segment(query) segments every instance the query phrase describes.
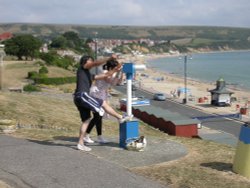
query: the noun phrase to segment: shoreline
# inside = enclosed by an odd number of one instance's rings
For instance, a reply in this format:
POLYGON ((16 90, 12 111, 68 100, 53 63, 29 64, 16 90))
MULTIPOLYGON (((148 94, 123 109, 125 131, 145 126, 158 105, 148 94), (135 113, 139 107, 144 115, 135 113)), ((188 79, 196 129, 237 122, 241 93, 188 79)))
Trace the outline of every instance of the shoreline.
MULTIPOLYGON (((145 64, 149 67, 157 70, 157 68, 151 65, 151 66, 148 65, 148 61, 151 61, 163 58, 169 58, 181 56, 184 56, 184 54, 174 55, 168 54, 166 55, 162 54, 158 57, 157 55, 153 55, 153 57, 145 58, 145 64)), ((241 86, 240 83, 232 83, 226 82, 227 84, 227 88, 230 90, 243 91, 248 93, 249 92, 250 94, 250 88, 244 87, 241 86)), ((216 53, 220 53, 241 52, 250 52, 250 50, 231 50, 229 51, 218 51, 202 52, 192 53, 195 54, 205 54, 216 53)), ((206 80, 202 80, 197 78, 187 77, 187 80, 199 82, 206 84, 216 83, 216 80, 212 81, 206 80)), ((180 74, 177 74, 166 71, 162 71, 158 69, 159 73, 160 72, 180 78, 184 79, 184 76, 180 74)))
MULTIPOLYGON (((248 107, 250 102, 250 91, 243 88, 235 87, 233 85, 227 86, 227 89, 233 92, 232 97, 236 97, 237 101, 232 103, 231 107, 216 107, 211 105, 210 108, 202 108, 202 105, 210 105, 211 95, 209 91, 216 88, 216 80, 213 82, 207 82, 190 78, 187 78, 187 85, 191 92, 191 97, 195 100, 189 103, 192 105, 201 108, 206 111, 213 113, 222 113, 228 112, 235 113, 240 110, 236 108, 248 107), (199 98, 204 98, 209 99, 202 104, 199 103, 199 98)), ((184 78, 178 75, 169 73, 166 72, 153 67, 151 67, 142 72, 136 72, 136 80, 140 82, 140 86, 144 89, 153 92, 160 92, 164 93, 174 99, 180 101, 184 97, 183 93, 178 97, 171 95, 179 88, 184 88, 184 78)), ((127 57, 131 63, 131 61, 137 64, 143 64, 147 65, 147 61, 162 58, 180 56, 184 54, 151 54, 149 55, 140 57, 136 56, 127 57)))
MULTIPOLYGON (((236 83, 230 83, 226 82, 227 86, 227 89, 232 90, 248 92, 250 93, 250 89, 240 86, 240 84, 236 83)), ((147 67, 155 70, 162 73, 162 74, 166 74, 174 77, 179 78, 183 80, 184 78, 184 76, 179 74, 169 72, 165 71, 162 71, 158 69, 153 66, 149 66, 146 61, 146 63, 144 63, 148 66, 147 67)), ((216 83, 216 79, 215 81, 201 80, 196 78, 188 77, 187 76, 187 80, 196 82, 205 84, 209 84, 209 85, 213 84, 215 85, 216 83)))

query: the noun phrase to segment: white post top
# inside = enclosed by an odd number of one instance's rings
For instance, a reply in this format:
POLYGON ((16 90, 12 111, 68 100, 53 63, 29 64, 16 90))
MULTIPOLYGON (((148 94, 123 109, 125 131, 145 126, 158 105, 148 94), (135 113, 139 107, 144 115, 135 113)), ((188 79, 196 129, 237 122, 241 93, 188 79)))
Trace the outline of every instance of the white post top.
POLYGON ((139 71, 146 70, 146 66, 143 64, 135 64, 134 67, 136 71, 139 71))

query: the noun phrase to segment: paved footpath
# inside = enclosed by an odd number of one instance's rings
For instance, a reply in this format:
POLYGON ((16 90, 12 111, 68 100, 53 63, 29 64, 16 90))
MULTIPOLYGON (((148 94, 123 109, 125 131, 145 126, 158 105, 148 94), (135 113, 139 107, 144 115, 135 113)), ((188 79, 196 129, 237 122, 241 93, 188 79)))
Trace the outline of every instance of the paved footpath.
MULTIPOLYGON (((129 160, 134 161, 133 157, 142 157, 147 158, 147 153, 151 153, 148 158, 153 157, 152 152, 133 152, 134 153, 127 156, 123 153, 121 157, 122 152, 131 152, 117 149, 112 153, 118 153, 115 155, 120 156, 120 160, 124 163, 123 165, 118 165, 119 162, 118 157, 115 162, 109 160, 114 160, 114 156, 110 158, 110 154, 114 148, 114 143, 109 149, 108 146, 93 147, 93 151, 89 153, 80 152, 75 149, 75 141, 61 140, 60 143, 51 143, 27 140, 4 135, 0 135, 0 180, 15 188, 29 188, 33 187, 44 188, 96 188, 154 188, 166 187, 165 186, 141 176, 135 174, 129 171, 125 164, 129 163, 129 160), (127 162, 124 161, 126 158, 127 162)), ((172 146, 172 151, 160 150, 167 155, 172 155, 169 160, 186 155, 186 150, 183 146, 173 142, 168 144, 166 147, 172 146), (178 153, 171 152, 176 150, 176 147, 180 148, 178 153)), ((168 159, 163 155, 161 161, 168 159)), ((139 165, 133 164, 133 168, 134 167, 139 165)), ((154 156, 158 156, 157 151, 154 156)))

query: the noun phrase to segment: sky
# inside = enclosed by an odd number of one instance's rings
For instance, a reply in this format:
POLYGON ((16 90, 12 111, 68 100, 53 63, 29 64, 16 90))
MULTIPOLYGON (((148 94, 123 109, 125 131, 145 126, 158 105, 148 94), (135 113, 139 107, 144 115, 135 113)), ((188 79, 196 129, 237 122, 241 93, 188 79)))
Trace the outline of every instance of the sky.
POLYGON ((218 26, 241 27, 250 28, 250 0, 0 0, 0 23, 44 23, 59 24, 102 25, 122 25, 145 26, 180 26, 184 25, 189 26, 218 26))

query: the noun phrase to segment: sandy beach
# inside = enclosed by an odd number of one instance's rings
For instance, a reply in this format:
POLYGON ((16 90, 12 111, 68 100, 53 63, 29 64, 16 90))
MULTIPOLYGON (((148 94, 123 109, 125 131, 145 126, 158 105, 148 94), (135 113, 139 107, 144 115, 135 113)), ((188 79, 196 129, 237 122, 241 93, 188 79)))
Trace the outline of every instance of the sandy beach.
MULTIPOLYGON (((227 87, 228 90, 235 93, 231 97, 236 97, 237 101, 233 102, 231 106, 227 107, 218 107, 210 105, 211 97, 209 90, 215 89, 217 80, 214 80, 214 83, 207 83, 199 81, 188 79, 187 82, 187 88, 191 91, 188 94, 188 105, 196 107, 211 113, 225 114, 228 113, 235 113, 239 112, 241 108, 249 107, 250 95, 250 91, 244 90, 237 88, 231 87, 227 87), (206 99, 202 101, 204 102, 200 102, 200 98, 206 99)), ((183 93, 178 97, 176 91, 180 88, 184 88, 184 81, 183 77, 178 77, 177 75, 171 74, 157 70, 153 68, 147 68, 147 70, 143 72, 136 72, 136 80, 139 81, 141 87, 146 90, 153 92, 163 92, 169 97, 177 101, 181 102, 184 97, 185 97, 183 93)), ((169 57, 174 55, 166 54, 162 54, 160 55, 136 56, 131 56, 125 57, 125 62, 127 60, 134 63, 139 64, 143 64, 147 65, 147 61, 150 60, 159 58, 164 57, 169 57)), ((249 113, 247 113, 246 116, 249 117, 249 113)))

